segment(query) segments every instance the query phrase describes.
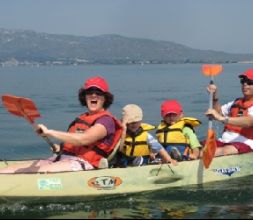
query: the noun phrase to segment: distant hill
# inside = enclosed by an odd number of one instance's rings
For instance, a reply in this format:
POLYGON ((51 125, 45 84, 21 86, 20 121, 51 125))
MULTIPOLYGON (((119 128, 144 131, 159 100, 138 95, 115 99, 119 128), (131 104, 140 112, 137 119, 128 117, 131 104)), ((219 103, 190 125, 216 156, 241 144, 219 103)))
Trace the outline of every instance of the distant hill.
POLYGON ((179 44, 167 41, 158 41, 146 39, 130 38, 117 35, 103 35, 91 37, 65 35, 61 35, 42 33, 26 30, 12 30, 0 28, 0 64, 5 65, 26 65, 33 64, 47 65, 94 64, 121 64, 150 63, 160 64, 169 63, 228 63, 253 61, 253 54, 232 54, 223 52, 207 50, 198 50, 179 44))

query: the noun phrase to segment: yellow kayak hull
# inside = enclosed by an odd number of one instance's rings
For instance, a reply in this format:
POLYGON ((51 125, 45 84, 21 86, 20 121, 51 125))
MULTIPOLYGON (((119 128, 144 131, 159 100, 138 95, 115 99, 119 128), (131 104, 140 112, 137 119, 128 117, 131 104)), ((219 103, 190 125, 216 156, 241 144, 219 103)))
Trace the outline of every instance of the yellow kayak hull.
MULTIPOLYGON (((209 168, 205 169, 201 160, 180 162, 178 166, 174 166, 166 164, 150 165, 139 167, 117 168, 95 170, 87 171, 39 174, 0 174, 0 200, 19 199, 29 199, 36 198, 53 200, 54 199, 66 198, 69 200, 79 198, 83 200, 94 199, 103 197, 118 196, 165 189, 175 187, 182 187, 190 185, 203 184, 218 181, 225 181, 236 178, 249 176, 253 176, 253 153, 247 153, 249 154, 234 155, 215 158, 209 168)), ((23 161, 8 161, 7 164, 20 163, 23 161)), ((6 167, 6 162, 0 162, 0 167, 6 167)))

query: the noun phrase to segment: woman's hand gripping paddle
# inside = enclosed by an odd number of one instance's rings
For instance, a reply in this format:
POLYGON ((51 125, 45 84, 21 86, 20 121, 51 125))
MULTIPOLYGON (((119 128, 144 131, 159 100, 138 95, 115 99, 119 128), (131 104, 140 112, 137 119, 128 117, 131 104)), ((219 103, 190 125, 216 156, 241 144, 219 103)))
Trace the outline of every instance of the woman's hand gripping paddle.
MULTIPOLYGON (((41 117, 41 116, 32 100, 27 98, 14 96, 12 95, 3 95, 2 97, 2 101, 4 106, 10 113, 19 117, 22 117, 26 119, 33 127, 37 132, 38 128, 36 124, 35 123, 35 119, 41 117)), ((43 137, 44 140, 50 145, 54 152, 55 149, 56 151, 55 146, 50 140, 48 137, 43 137)))
MULTIPOLYGON (((209 123, 207 137, 203 152, 203 162, 206 169, 208 169, 211 163, 216 151, 217 146, 216 141, 216 136, 215 132, 213 128, 213 123, 212 118, 209 118, 209 123)), ((206 76, 211 77, 210 84, 210 85, 214 84, 214 77, 218 75, 222 72, 223 68, 222 65, 216 64, 206 64, 202 65, 202 73, 206 76)), ((214 93, 210 92, 209 101, 209 108, 212 109, 213 109, 213 94, 214 93)))

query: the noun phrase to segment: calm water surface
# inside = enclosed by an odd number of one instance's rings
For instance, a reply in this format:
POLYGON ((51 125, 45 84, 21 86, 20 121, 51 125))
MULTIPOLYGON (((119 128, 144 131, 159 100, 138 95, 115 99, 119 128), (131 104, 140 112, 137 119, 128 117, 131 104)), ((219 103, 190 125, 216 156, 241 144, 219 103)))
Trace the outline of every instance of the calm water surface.
MULTIPOLYGON (((77 92, 87 78, 96 75, 104 76, 108 81, 112 92, 115 96, 115 102, 110 110, 120 118, 121 107, 132 102, 138 104, 144 109, 144 121, 153 124, 158 124, 160 120, 160 103, 166 99, 178 99, 184 107, 185 115, 199 118, 204 123, 196 131, 201 139, 205 139, 207 123, 204 113, 208 106, 208 95, 205 89, 210 80, 201 74, 201 65, 196 64, 192 65, 185 65, 103 66, 47 67, 22 67, 0 68, 0 96, 7 93, 31 98, 36 104, 42 116, 37 122, 42 123, 53 129, 65 130, 70 122, 83 111, 78 102, 77 92)), ((185 188, 132 196, 110 200, 106 197, 103 201, 87 202, 43 203, 27 204, 21 200, 13 204, 0 204, 0 217, 5 218, 10 217, 27 218, 136 218, 253 218, 253 199, 252 178, 244 178, 239 180, 229 182, 215 183, 201 187, 185 188)), ((0 159, 19 159, 47 157, 51 155, 49 148, 39 137, 34 134, 32 128, 23 119, 10 115, 0 104, 0 159)), ((230 64, 224 66, 224 72, 216 77, 215 81, 219 88, 220 100, 225 103, 241 95, 239 80, 237 75, 252 66, 245 64, 230 64)), ((218 134, 223 130, 221 125, 215 123, 215 128, 218 134)))

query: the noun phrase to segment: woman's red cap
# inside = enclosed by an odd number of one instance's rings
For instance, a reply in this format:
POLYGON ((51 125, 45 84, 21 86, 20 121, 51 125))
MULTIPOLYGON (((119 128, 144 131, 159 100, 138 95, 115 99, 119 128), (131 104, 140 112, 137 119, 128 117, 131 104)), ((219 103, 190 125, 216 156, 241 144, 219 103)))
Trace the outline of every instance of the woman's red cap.
POLYGON ((94 87, 99 89, 104 92, 109 92, 109 86, 105 79, 104 79, 101 77, 94 77, 87 79, 84 85, 84 89, 87 90, 90 88, 94 87))

